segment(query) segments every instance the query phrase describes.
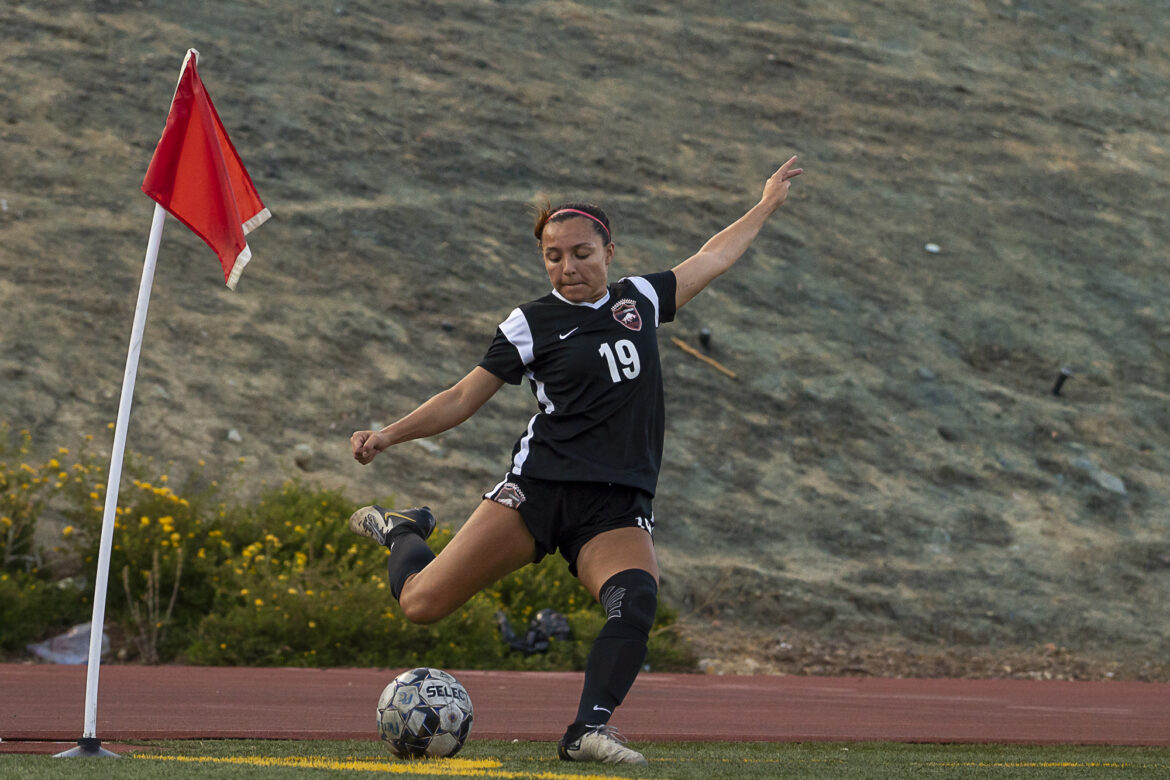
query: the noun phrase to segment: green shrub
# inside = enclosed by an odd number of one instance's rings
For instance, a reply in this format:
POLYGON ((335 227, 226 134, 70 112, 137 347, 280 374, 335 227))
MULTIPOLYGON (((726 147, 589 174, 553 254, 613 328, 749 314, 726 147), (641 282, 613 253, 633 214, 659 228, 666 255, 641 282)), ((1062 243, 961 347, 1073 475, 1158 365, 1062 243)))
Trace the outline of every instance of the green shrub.
POLYGON ((0 578, 0 653, 22 652, 27 644, 44 640, 62 632, 72 626, 90 620, 92 610, 91 593, 71 577, 53 582, 36 571, 28 573, 2 571, 0 578))
MULTIPOLYGON (((185 653, 188 662, 213 665, 365 666, 409 667, 426 664, 456 668, 524 669, 583 669, 590 643, 603 622, 599 607, 559 559, 553 557, 514 573, 434 626, 417 626, 406 621, 389 591, 385 568, 388 551, 351 535, 345 523, 354 508, 340 493, 290 483, 264 494, 257 503, 229 510, 224 532, 238 554, 225 562, 215 609, 200 622, 198 639, 185 653), (525 656, 502 643, 495 615, 503 610, 521 634, 536 610, 552 608, 565 614, 574 630, 574 641, 552 642, 548 653, 525 656)), ((687 665, 686 654, 672 649, 671 636, 656 634, 649 662, 658 667, 678 668, 687 665)), ((437 553, 453 538, 451 528, 439 527, 428 542, 437 553)), ((662 610, 662 625, 673 621, 673 612, 662 610)))
MULTIPOLYGON (((149 663, 176 661, 215 665, 352 666, 403 667, 431 665, 455 668, 528 669, 581 669, 604 616, 561 559, 553 556, 510 575, 434 626, 416 626, 406 621, 389 591, 385 567, 388 551, 348 532, 346 520, 356 507, 337 491, 291 482, 249 501, 225 502, 217 483, 206 481, 199 465, 175 491, 167 474, 150 475, 150 463, 128 456, 115 515, 106 611, 107 625, 118 624, 130 656, 149 663), (510 649, 500 638, 496 615, 502 611, 522 636, 535 612, 549 607, 567 616, 575 638, 552 642, 548 652, 528 656, 510 649)), ((105 486, 102 465, 83 448, 76 456, 63 447, 44 464, 29 463, 30 437, 23 431, 16 445, 6 428, 0 448, 0 623, 4 628, 0 652, 19 652, 26 644, 89 618, 91 585, 79 590, 77 571, 91 578, 99 550, 105 486), (62 527, 60 544, 49 550, 34 550, 33 531, 50 513, 62 527)), ((654 669, 688 669, 693 661, 670 628, 676 614, 661 605, 647 661, 654 669)), ((453 530, 440 526, 428 542, 437 553, 451 540, 453 530)))
POLYGON ((44 563, 40 553, 33 545, 37 522, 56 486, 69 478, 69 472, 61 472, 61 463, 55 458, 38 465, 29 464, 31 436, 27 429, 19 432, 19 442, 15 444, 9 425, 3 424, 0 428, 0 570, 8 572, 22 571, 29 572, 44 563))
MULTIPOLYGON (((7 423, 0 423, 0 629, 0 653, 21 652, 28 643, 45 639, 89 618, 92 610, 91 598, 76 578, 63 576, 48 565, 46 551, 37 548, 33 542, 38 522, 47 513, 65 485, 81 478, 77 464, 62 463, 60 459, 69 456, 68 450, 58 449, 57 456, 39 463, 30 458, 31 434, 25 429, 15 436, 7 423)), ((63 545, 75 530, 68 524, 64 529, 63 545)))

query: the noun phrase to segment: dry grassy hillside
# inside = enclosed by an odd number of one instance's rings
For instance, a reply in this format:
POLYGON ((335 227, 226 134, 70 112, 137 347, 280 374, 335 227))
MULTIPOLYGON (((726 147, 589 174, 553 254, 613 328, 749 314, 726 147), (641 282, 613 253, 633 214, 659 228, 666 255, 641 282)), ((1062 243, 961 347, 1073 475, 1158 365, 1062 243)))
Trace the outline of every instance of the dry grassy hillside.
POLYGON ((173 220, 165 228, 129 445, 182 471, 201 458, 256 483, 298 476, 343 489, 356 500, 391 494, 457 523, 499 476, 534 402, 523 389, 504 390, 476 419, 424 446, 408 443, 364 470, 348 458, 348 433, 398 416, 472 367, 510 307, 547 290, 525 211, 536 196, 593 198, 611 210, 621 274, 669 268, 751 205, 768 173, 793 152, 806 170, 787 204, 742 263, 663 331, 669 430, 657 512, 665 594, 715 668, 864 673, 1168 677, 1161 660, 1170 650, 1170 317, 1165 263, 1170 207, 1170 17, 1162 2, 1021 0, 671 3, 453 0, 449 2, 0 2, 0 415, 47 447, 98 434, 113 420, 152 205, 138 190, 188 45, 201 50, 200 71, 274 219, 250 237, 255 257, 235 294, 225 290, 212 252, 173 220), (702 327, 713 331, 710 355, 739 375, 734 381, 668 344, 671 335, 695 344, 702 327), (1062 366, 1074 372, 1060 397, 1049 392, 1062 366))

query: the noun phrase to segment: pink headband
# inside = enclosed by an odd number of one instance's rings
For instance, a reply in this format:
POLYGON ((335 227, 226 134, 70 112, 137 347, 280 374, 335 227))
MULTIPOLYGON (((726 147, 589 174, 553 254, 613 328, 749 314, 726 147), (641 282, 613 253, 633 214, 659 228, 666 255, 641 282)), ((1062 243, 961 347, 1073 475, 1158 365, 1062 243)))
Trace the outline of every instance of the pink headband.
POLYGON ((558 216, 563 214, 570 213, 586 217, 592 220, 602 227, 605 232, 607 239, 611 238, 611 233, 608 227, 598 218, 584 211, 571 208, 564 208, 550 215, 546 223, 558 216))

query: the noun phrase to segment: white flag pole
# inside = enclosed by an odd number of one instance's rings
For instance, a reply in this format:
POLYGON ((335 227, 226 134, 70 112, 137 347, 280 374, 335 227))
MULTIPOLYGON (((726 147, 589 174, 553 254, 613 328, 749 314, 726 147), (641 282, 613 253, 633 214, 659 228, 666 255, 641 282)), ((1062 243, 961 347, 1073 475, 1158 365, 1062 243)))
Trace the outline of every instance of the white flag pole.
POLYGON ((102 522, 91 625, 85 705, 84 731, 77 748, 61 753, 55 757, 112 756, 118 755, 102 749, 96 731, 99 673, 111 552, 127 431, 152 284, 166 213, 162 206, 156 203, 147 248, 133 323, 124 376, 109 469, 107 490, 102 522))

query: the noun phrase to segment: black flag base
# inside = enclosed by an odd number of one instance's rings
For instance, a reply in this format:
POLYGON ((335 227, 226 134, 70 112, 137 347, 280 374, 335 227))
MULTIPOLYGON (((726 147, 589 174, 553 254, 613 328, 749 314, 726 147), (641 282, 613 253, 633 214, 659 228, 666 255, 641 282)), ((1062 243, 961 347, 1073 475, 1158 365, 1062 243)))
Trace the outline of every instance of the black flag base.
POLYGON ((101 747, 101 740, 95 737, 83 737, 78 739, 78 747, 54 755, 53 758, 74 758, 97 757, 112 757, 116 758, 121 757, 116 753, 106 750, 101 747))

